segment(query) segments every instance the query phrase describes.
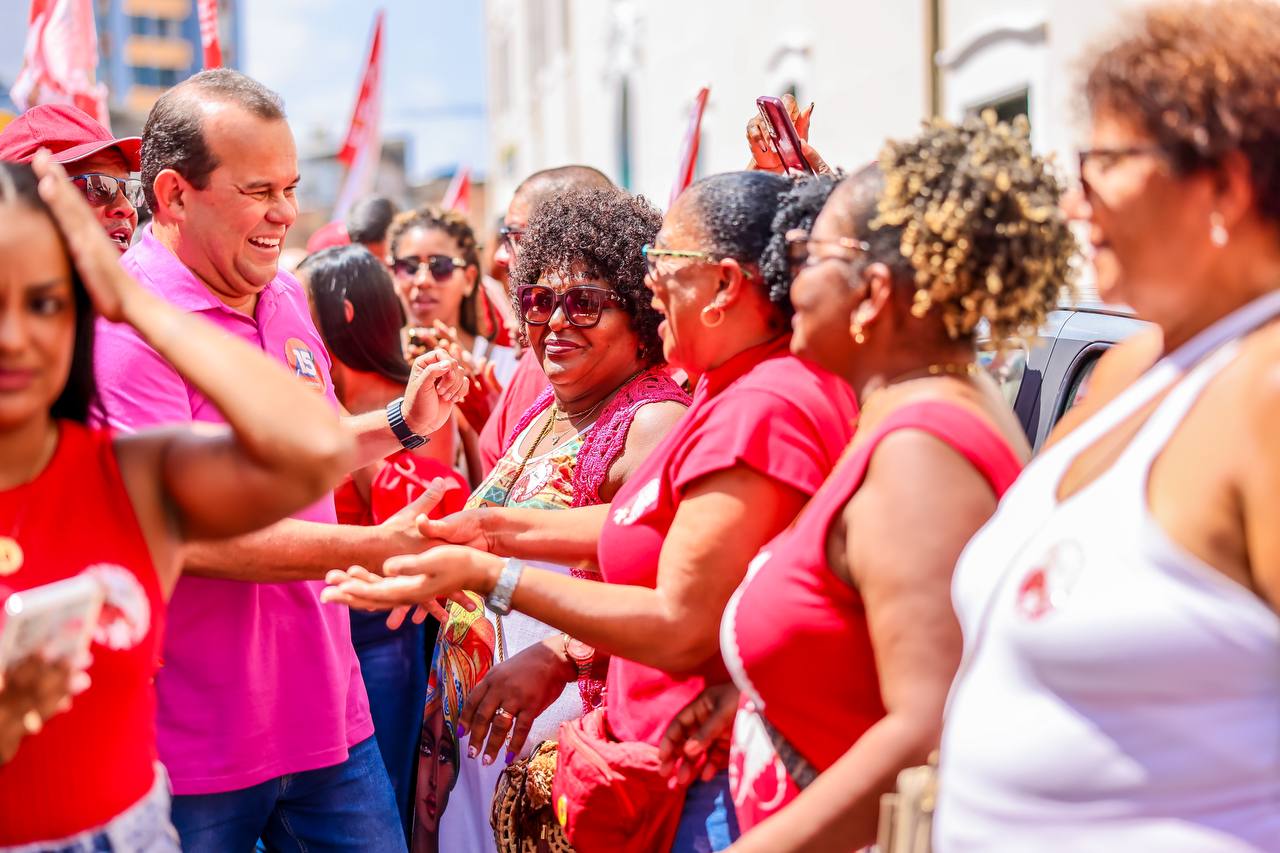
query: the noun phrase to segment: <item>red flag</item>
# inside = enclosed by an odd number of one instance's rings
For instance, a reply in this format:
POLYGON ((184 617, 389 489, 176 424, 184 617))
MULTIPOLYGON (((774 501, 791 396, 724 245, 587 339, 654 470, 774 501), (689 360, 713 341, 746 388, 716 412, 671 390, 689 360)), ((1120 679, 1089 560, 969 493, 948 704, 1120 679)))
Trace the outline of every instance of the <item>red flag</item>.
POLYGON ((98 46, 92 0, 31 0, 28 29, 22 68, 10 91, 10 96, 21 112, 40 104, 66 104, 75 106, 109 128, 106 86, 96 81, 98 46))
POLYGON ((338 160, 351 168, 360 150, 370 144, 371 139, 377 139, 380 113, 382 32, 384 17, 383 10, 378 10, 376 17, 366 67, 347 135, 342 148, 338 155, 338 160))
POLYGON ((709 87, 703 86, 696 96, 683 142, 677 175, 673 185, 669 201, 669 207, 674 204, 679 195, 693 182, 699 147, 701 121, 709 93, 709 87))
POLYGON ((380 9, 376 14, 367 62, 348 132, 337 159, 349 168, 339 195, 332 218, 336 220, 344 219, 347 211, 355 200, 371 191, 381 154, 380 123, 381 99, 381 61, 384 12, 380 9))
POLYGON ((442 203, 443 209, 454 210, 467 215, 470 211, 471 179, 469 166, 464 166, 455 173, 444 195, 442 203))
POLYGON ((203 69, 209 69, 221 67, 222 61, 218 28, 218 0, 198 0, 198 17, 203 55, 203 69))

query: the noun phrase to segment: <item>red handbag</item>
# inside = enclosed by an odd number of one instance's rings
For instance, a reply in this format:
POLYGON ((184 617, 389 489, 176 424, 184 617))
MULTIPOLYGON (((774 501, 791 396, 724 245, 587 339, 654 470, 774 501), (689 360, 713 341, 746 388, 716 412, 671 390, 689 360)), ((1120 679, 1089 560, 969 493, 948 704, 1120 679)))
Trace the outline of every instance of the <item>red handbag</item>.
POLYGON ((676 836, 688 785, 680 785, 660 771, 657 747, 641 742, 622 742, 613 738, 607 727, 604 708, 598 708, 582 718, 564 723, 559 730, 559 752, 552 793, 558 820, 568 840, 579 853, 649 853, 669 850, 676 836))

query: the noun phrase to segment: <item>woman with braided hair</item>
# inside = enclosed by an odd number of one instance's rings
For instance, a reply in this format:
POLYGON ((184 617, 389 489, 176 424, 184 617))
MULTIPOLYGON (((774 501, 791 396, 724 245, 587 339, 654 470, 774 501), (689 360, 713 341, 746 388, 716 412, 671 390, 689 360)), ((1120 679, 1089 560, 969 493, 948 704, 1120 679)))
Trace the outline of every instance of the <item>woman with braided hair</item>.
POLYGON ((663 742, 665 756, 681 775, 733 725, 730 774, 743 835, 733 851, 851 850, 874 840, 880 800, 903 768, 921 763, 937 745, 947 691, 960 658, 961 636, 950 602, 951 573, 962 547, 992 513, 1030 453, 1027 442, 995 383, 975 364, 975 337, 983 324, 997 340, 1036 329, 1056 301, 1076 245, 1058 205, 1060 188, 1043 161, 1031 153, 1025 125, 1010 126, 975 116, 958 126, 936 121, 915 138, 887 144, 878 161, 838 184, 810 230, 787 235, 795 277, 793 351, 840 373, 854 388, 862 410, 854 438, 834 471, 795 522, 762 550, 726 610, 721 630, 722 653, 735 682, 723 690, 706 692, 674 719, 663 742))

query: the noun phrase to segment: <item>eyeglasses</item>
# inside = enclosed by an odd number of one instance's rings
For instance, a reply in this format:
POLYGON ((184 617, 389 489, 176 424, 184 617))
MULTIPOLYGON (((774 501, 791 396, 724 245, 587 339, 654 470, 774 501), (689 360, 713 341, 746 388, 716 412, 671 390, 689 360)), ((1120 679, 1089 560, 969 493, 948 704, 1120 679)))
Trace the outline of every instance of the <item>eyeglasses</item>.
POLYGON ((1153 145, 1123 147, 1084 149, 1078 152, 1079 175, 1082 188, 1086 196, 1094 196, 1094 190, 1091 184, 1112 167, 1124 159, 1137 156, 1153 156, 1168 158, 1163 148, 1153 145))
POLYGON ((443 255, 432 254, 425 257, 415 256, 407 256, 393 259, 392 268, 395 273, 408 277, 415 277, 421 268, 425 265, 432 279, 441 282, 451 276, 456 270, 465 268, 468 264, 465 259, 443 255))
POLYGON ((806 229, 791 229, 785 233, 784 238, 786 245, 788 269, 791 276, 796 276, 803 267, 817 264, 829 259, 852 261, 851 257, 835 255, 816 257, 810 252, 810 246, 833 245, 850 251, 864 254, 870 252, 871 246, 865 241, 844 237, 815 240, 806 229))
POLYGON ((502 225, 498 231, 498 237, 500 242, 506 245, 508 252, 513 255, 517 252, 525 231, 524 227, 510 226, 502 225))
POLYGON ((85 173, 72 176, 69 178, 81 191, 90 205, 96 208, 106 207, 115 203, 122 192, 133 208, 143 208, 145 203, 141 181, 133 178, 121 179, 110 175, 98 173, 85 173))
MULTIPOLYGON (((660 274, 658 264, 662 258, 690 259, 703 263, 717 263, 730 257, 703 251, 691 251, 662 249, 646 244, 642 247, 641 252, 645 260, 647 274, 651 277, 656 277, 660 274)), ((745 268, 741 271, 746 278, 753 278, 752 272, 745 268)))
POLYGON ((565 318, 571 325, 581 328, 592 328, 598 325, 605 308, 610 303, 620 306, 626 303, 619 295, 602 287, 587 285, 572 286, 559 293, 547 285, 526 285, 518 290, 518 301, 522 318, 528 325, 541 326, 548 324, 558 307, 562 305, 565 318))

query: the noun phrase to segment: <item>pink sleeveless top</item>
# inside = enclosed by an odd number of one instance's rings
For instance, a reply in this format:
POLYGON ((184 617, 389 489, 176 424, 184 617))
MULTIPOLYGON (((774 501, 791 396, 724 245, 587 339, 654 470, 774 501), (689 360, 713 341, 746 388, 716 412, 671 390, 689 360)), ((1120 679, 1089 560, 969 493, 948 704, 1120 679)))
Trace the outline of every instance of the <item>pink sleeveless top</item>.
POLYGON ((857 589, 838 577, 827 562, 826 545, 830 526, 859 489, 878 443, 896 430, 913 429, 929 433, 961 454, 987 481, 998 498, 1012 484, 1022 465, 1002 436, 978 416, 952 403, 916 402, 890 413, 870 438, 859 443, 836 468, 792 526, 780 534, 760 552, 726 610, 721 635, 723 656, 742 694, 742 706, 735 728, 731 772, 736 806, 743 831, 786 805, 798 792, 755 714, 759 711, 817 771, 825 771, 885 714, 864 603, 857 589))

